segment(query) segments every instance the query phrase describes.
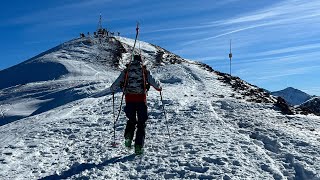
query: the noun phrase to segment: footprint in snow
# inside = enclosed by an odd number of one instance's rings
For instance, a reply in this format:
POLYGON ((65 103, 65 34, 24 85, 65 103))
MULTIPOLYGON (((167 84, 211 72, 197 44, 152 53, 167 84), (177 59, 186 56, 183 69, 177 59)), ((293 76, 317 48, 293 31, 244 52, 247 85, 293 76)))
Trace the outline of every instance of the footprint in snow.
POLYGON ((9 156, 13 155, 13 153, 11 152, 5 152, 2 154, 9 156))

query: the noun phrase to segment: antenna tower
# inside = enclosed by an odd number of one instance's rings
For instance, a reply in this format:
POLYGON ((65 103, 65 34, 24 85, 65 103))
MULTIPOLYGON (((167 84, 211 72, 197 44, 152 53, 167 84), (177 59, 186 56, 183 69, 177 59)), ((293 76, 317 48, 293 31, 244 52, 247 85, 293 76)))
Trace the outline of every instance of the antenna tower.
POLYGON ((99 21, 97 30, 103 29, 102 28, 102 16, 100 12, 100 14, 99 21))
POLYGON ((230 77, 231 75, 231 69, 232 55, 232 46, 231 45, 232 41, 230 38, 230 51, 229 55, 230 63, 230 77))

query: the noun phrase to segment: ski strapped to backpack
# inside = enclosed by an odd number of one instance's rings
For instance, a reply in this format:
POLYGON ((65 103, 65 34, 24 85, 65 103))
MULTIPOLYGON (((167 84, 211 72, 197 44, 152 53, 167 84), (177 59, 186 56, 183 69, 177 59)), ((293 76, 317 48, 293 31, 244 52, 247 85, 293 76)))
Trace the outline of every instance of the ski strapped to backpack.
MULTIPOLYGON (((112 146, 116 146, 115 137, 115 132, 116 124, 118 120, 121 113, 122 108, 123 100, 125 94, 126 86, 128 78, 128 73, 125 74, 125 79, 124 83, 123 92, 121 99, 121 101, 118 113, 115 119, 114 120, 114 137, 113 141, 112 146)), ((129 68, 134 57, 134 52, 136 44, 139 34, 139 23, 137 22, 136 30, 136 34, 133 48, 132 53, 131 59, 128 65, 127 69, 129 69, 129 68)))
MULTIPOLYGON (((141 65, 142 73, 141 71, 143 78, 143 89, 146 94, 149 91, 150 87, 150 85, 147 80, 147 76, 148 72, 146 67, 145 65, 141 65)), ((128 82, 126 81, 122 81, 124 82, 120 82, 120 87, 123 91, 124 92, 125 92, 128 82)), ((124 71, 124 79, 128 79, 129 75, 129 72, 128 65, 124 71)))

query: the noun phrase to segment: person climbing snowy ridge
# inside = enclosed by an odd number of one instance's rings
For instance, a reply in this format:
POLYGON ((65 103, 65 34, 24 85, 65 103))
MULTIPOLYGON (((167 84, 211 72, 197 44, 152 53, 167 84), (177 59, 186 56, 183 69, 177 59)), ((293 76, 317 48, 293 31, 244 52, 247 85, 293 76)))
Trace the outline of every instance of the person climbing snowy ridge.
POLYGON ((140 55, 135 55, 132 63, 124 70, 110 87, 111 92, 115 93, 120 87, 125 95, 126 105, 124 110, 128 119, 124 134, 125 140, 125 147, 131 148, 132 141, 134 136, 135 129, 137 128, 135 142, 135 154, 143 154, 143 149, 145 136, 145 132, 146 122, 148 118, 147 110, 146 95, 150 85, 154 87, 157 91, 161 91, 162 89, 159 81, 154 79, 150 72, 143 66, 142 61, 140 55))

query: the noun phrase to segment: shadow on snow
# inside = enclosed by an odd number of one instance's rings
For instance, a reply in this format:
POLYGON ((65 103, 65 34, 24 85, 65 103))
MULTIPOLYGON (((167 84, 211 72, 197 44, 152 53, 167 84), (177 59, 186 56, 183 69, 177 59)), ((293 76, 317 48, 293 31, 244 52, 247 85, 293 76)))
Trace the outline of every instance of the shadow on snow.
POLYGON ((59 175, 57 174, 44 177, 39 179, 40 180, 48 180, 61 179, 65 179, 73 176, 74 175, 79 174, 84 171, 86 170, 95 169, 93 168, 101 169, 106 166, 120 162, 123 163, 128 161, 132 161, 135 157, 135 155, 134 154, 123 157, 120 157, 120 156, 109 159, 99 164, 90 163, 74 164, 70 169, 63 172, 59 175))

